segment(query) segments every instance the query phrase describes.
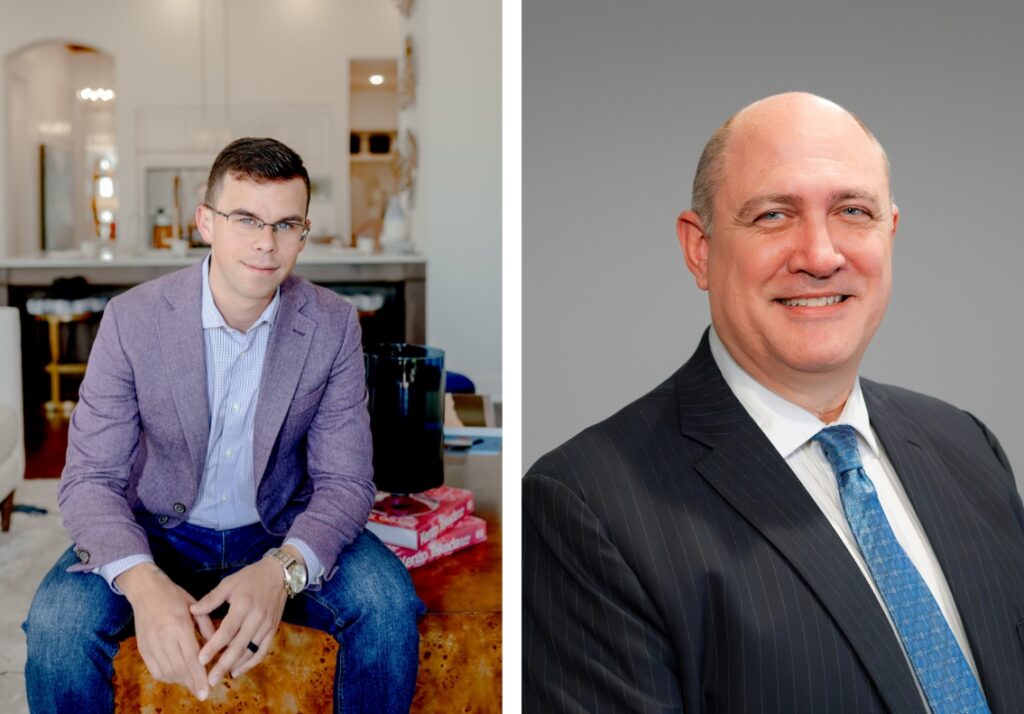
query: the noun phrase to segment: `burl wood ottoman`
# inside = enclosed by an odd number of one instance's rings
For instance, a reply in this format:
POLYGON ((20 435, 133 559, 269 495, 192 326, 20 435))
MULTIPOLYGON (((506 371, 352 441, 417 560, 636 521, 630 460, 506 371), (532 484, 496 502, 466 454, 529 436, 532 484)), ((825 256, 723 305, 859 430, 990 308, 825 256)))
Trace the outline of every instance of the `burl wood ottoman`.
POLYGON ((198 702, 184 686, 158 682, 152 678, 140 655, 135 637, 129 638, 122 643, 114 662, 115 711, 127 714, 180 714, 196 712, 266 712, 270 714, 312 714, 332 711, 333 683, 338 645, 328 634, 283 622, 268 655, 260 665, 236 679, 226 678, 212 690, 206 702, 198 702))
MULTIPOLYGON (((197 701, 185 687, 158 682, 151 677, 141 657, 134 636, 124 641, 114 662, 115 711, 125 714, 180 714, 197 712, 291 714, 331 714, 337 645, 329 635, 313 629, 282 623, 274 644, 263 663, 235 680, 228 678, 212 690, 207 702, 197 701)), ((435 712, 499 712, 501 681, 501 613, 469 615, 428 614, 420 620, 420 666, 412 711, 420 713, 435 712)))

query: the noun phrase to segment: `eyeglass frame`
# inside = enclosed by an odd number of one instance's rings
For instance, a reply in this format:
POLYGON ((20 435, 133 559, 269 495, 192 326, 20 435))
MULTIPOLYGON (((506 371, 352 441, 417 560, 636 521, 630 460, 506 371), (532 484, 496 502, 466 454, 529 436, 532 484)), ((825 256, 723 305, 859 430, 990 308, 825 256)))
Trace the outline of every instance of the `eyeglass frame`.
MULTIPOLYGON (((277 225, 280 223, 293 223, 289 221, 279 221, 271 223, 247 212, 233 211, 229 213, 225 213, 204 202, 202 205, 217 215, 223 217, 230 223, 231 216, 236 215, 252 219, 259 225, 256 225, 256 233, 262 233, 264 228, 269 225, 271 226, 271 231, 276 237, 278 230, 277 225)), ((302 223, 303 229, 298 242, 301 243, 308 235, 311 229, 307 219, 302 223)))

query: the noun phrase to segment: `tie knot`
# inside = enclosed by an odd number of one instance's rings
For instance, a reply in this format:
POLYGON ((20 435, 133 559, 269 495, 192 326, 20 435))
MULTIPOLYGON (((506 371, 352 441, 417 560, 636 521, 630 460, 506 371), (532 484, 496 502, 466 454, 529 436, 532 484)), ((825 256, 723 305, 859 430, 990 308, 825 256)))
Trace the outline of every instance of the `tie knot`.
POLYGON ((856 432, 853 427, 846 425, 837 425, 823 429, 813 436, 812 440, 818 443, 821 447, 834 472, 839 475, 851 470, 858 469, 862 467, 857 445, 856 432))

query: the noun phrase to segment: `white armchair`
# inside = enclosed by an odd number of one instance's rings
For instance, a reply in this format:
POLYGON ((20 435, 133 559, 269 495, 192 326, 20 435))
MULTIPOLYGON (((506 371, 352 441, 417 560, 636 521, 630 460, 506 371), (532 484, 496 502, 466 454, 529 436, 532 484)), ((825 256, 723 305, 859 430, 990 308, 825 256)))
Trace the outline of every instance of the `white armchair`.
POLYGON ((0 307, 0 510, 2 531, 8 531, 14 502, 14 491, 23 480, 25 468, 24 427, 22 393, 21 351, 19 312, 16 308, 0 307))

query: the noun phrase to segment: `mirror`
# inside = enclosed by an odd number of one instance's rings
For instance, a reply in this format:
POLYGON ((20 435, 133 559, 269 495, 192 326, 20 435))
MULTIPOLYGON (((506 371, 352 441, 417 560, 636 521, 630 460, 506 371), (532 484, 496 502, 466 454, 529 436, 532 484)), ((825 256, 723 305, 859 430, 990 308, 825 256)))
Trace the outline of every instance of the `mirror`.
POLYGON ((117 155, 115 124, 114 58, 94 47, 60 41, 44 41, 16 50, 5 57, 7 128, 8 224, 11 255, 78 249, 99 239, 116 238, 118 207, 117 155))

